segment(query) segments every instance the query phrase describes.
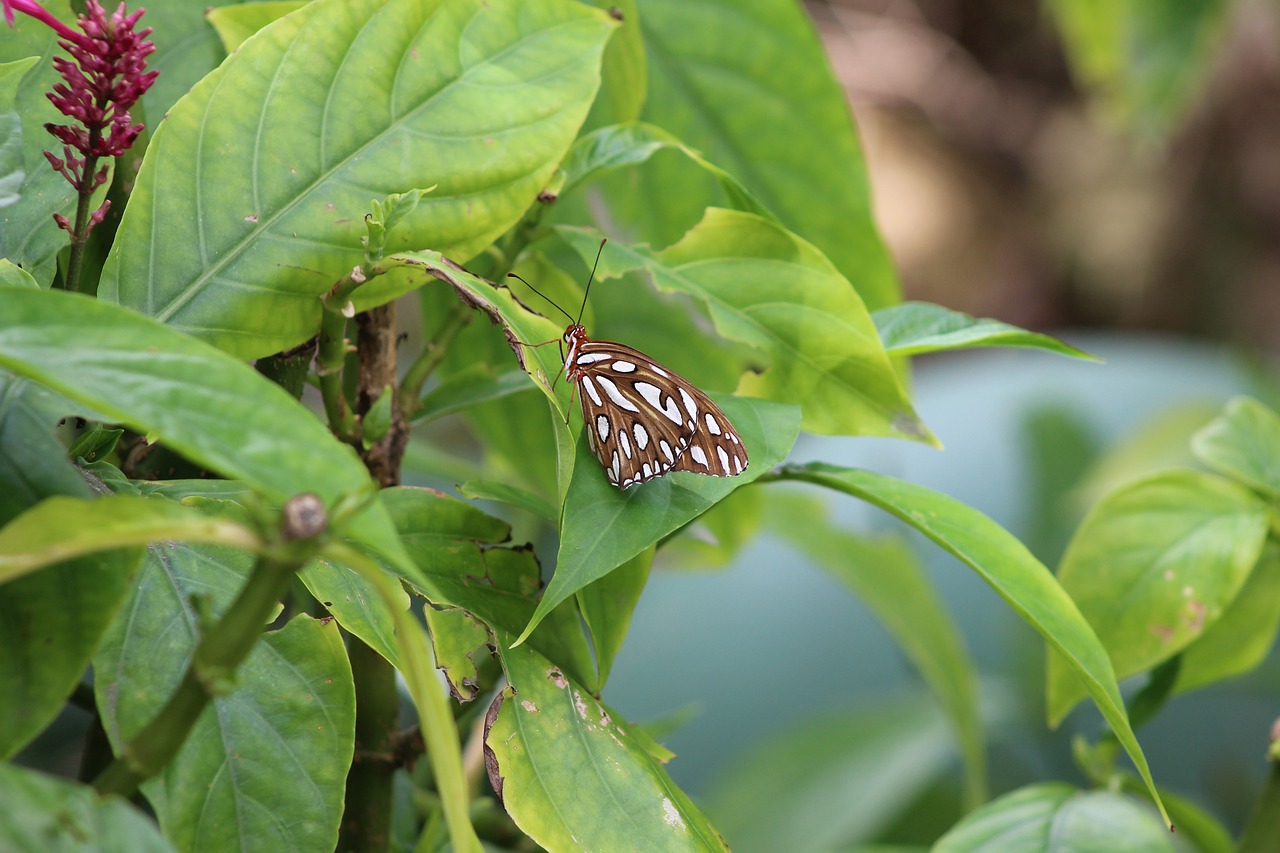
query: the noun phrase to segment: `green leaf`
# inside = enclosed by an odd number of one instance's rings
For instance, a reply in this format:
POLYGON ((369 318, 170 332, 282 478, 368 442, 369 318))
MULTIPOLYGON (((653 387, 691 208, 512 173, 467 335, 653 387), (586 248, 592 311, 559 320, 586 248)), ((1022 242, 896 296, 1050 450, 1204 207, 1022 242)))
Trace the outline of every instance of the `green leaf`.
MULTIPOLYGON (((168 838, 183 850, 245 850, 330 849, 336 846, 347 770, 354 750, 355 689, 338 625, 301 614, 279 631, 268 632, 237 671, 238 688, 229 695, 215 699, 197 721, 186 742, 161 775, 142 785, 168 838)), ((147 660, 132 659, 132 672, 122 671, 123 658, 103 657, 101 672, 112 676, 95 682, 107 732, 117 748, 140 728, 160 706, 151 700, 169 695, 181 676, 184 656, 155 654, 162 646, 193 649, 198 638, 194 614, 185 606, 183 619, 157 624, 142 632, 137 609, 130 608, 128 644, 142 644, 147 660), (175 664, 158 673, 157 659, 175 664)), ((197 579, 177 576, 162 581, 153 577, 144 583, 176 581, 191 592, 200 589, 197 579)), ((150 571, 164 573, 164 566, 155 560, 150 571)), ((223 588, 221 598, 236 590, 223 588)))
MULTIPOLYGON (((458 486, 459 493, 472 500, 486 500, 498 502, 527 511, 553 526, 557 524, 558 518, 557 508, 535 493, 507 483, 494 481, 472 480, 458 486)), ((522 373, 522 379, 527 380, 522 373)))
MULTIPOLYGON (((542 583, 536 557, 529 548, 514 549, 502 546, 510 537, 509 525, 466 503, 427 489, 396 488, 385 491, 385 500, 407 549, 431 583, 422 591, 434 605, 461 608, 490 626, 496 634, 513 635, 527 623, 533 612, 535 596, 542 583)), ((549 658, 580 679, 589 678, 593 671, 590 653, 581 632, 576 611, 569 614, 566 608, 533 636, 531 643, 549 658)))
POLYGON ((726 196, 738 210, 754 213, 769 219, 775 218, 764 205, 732 175, 714 164, 662 128, 643 122, 629 122, 600 128, 578 139, 563 162, 564 184, 561 195, 585 183, 619 168, 637 165, 646 161, 660 150, 671 150, 682 154, 718 181, 726 196))
POLYGON ((904 651, 942 707, 954 731, 966 763, 966 801, 976 806, 987 799, 985 741, 980 716, 976 667, 967 652, 963 637, 947 612, 911 549, 896 536, 871 537, 850 535, 832 525, 826 507, 809 500, 787 500, 788 495, 775 495, 770 507, 769 522, 775 533, 809 556, 864 602, 904 651))
MULTIPOLYGON (((819 250, 780 226, 752 214, 713 208, 680 242, 657 254, 642 246, 606 245, 596 277, 603 280, 633 269, 647 269, 660 291, 689 293, 707 305, 717 334, 762 350, 770 366, 762 372, 746 374, 739 383, 737 393, 799 404, 804 408, 804 430, 823 434, 886 435, 937 443, 914 412, 861 299, 819 250)), ((594 256, 600 237, 594 230, 563 227, 557 231, 585 258, 594 256)))
POLYGON ((0 584, 60 561, 108 550, 166 540, 226 544, 253 551, 262 548, 262 540, 254 532, 236 524, 206 516, 194 510, 168 501, 119 495, 91 500, 59 496, 48 498, 0 528, 0 584))
MULTIPOLYGON (((802 6, 788 0, 646 0, 640 19, 647 47, 649 92, 642 118, 667 131, 740 180, 789 227, 823 251, 872 309, 896 302, 900 294, 895 272, 872 219, 867 172, 843 87, 833 78, 826 55, 802 6)), ((616 220, 639 227, 639 239, 663 246, 673 241, 716 199, 716 179, 685 159, 661 156, 608 184, 606 198, 616 220)))
POLYGON ((622 719, 530 646, 513 649, 500 642, 499 651, 511 687, 499 696, 496 716, 485 734, 486 756, 491 759, 490 776, 510 817, 538 844, 550 850, 626 850, 703 851, 728 849, 714 828, 645 749, 622 719))
POLYGON ((1028 331, 993 319, 981 319, 934 304, 922 302, 906 302, 875 311, 873 319, 886 351, 897 357, 937 351, 996 346, 1034 348, 1091 361, 1102 360, 1047 335, 1028 331))
POLYGON ((23 127, 16 103, 19 84, 26 73, 39 61, 39 57, 30 57, 0 64, 0 209, 15 204, 22 199, 21 189, 26 177, 23 159, 23 127))
POLYGON ((217 33, 224 50, 228 53, 234 52, 250 37, 269 24, 307 4, 298 0, 285 0, 281 2, 267 2, 255 2, 209 9, 206 15, 207 20, 217 33))
POLYGON ((1107 117, 1145 136, 1160 138, 1180 119, 1205 80, 1216 48, 1220 43, 1230 4, 1219 0, 1163 0, 1159 2, 1111 2, 1107 0, 1052 0, 1047 6, 1063 35, 1067 56, 1077 77, 1096 94, 1107 117))
MULTIPOLYGON (((4 290, 5 311, 0 316, 0 363, 141 432, 156 434, 165 444, 193 461, 250 485, 275 504, 304 492, 315 492, 330 508, 341 498, 374 492, 368 472, 350 447, 342 444, 303 405, 248 366, 205 344, 118 306, 60 291, 4 290)), ((350 522, 347 533, 387 554, 402 571, 412 572, 382 506, 376 501, 350 522)))
POLYGON ((531 386, 527 376, 522 370, 514 369, 500 371, 489 365, 478 363, 442 381, 422 397, 419 408, 411 416, 415 422, 425 422, 464 410, 480 403, 529 390, 531 386))
POLYGON ((576 594, 579 609, 590 633, 597 660, 597 677, 591 685, 593 694, 600 695, 626 636, 635 607, 647 583, 656 549, 652 547, 640 553, 607 575, 587 585, 576 594))
POLYGON ((716 401, 734 425, 750 454, 750 467, 739 476, 722 478, 685 472, 674 473, 622 491, 608 484, 583 435, 579 434, 576 459, 563 510, 556 569, 535 614, 518 641, 522 641, 546 613, 590 583, 602 577, 709 509, 731 492, 754 481, 787 457, 798 433, 798 413, 795 407, 753 399, 716 397, 716 401))
MULTIPOLYGON (((48 150, 60 151, 60 144, 44 129, 46 123, 63 124, 69 122, 45 96, 61 79, 51 64, 52 57, 62 54, 55 32, 43 22, 18 14, 11 32, 7 26, 0 41, 0 61, 6 69, 0 87, 0 117, 0 124, 12 125, 14 106, 21 123, 21 183, 15 188, 14 173, 10 172, 8 190, 19 195, 17 203, 0 206, 0 256, 22 266, 43 287, 49 287, 57 272, 57 254, 67 246, 68 238, 52 218, 54 213, 73 216, 77 196, 69 183, 51 167, 43 153, 48 150), (29 64, 32 56, 38 57, 34 64, 29 64)), ((75 19, 65 0, 55 0, 41 4, 61 21, 73 23, 75 19)))
POLYGON ((1229 402, 1224 413, 1197 433, 1192 440, 1192 450, 1203 463, 1222 474, 1240 481, 1273 499, 1280 497, 1280 415, 1256 400, 1245 397, 1237 397, 1229 402))
POLYGON ((500 0, 477 5, 466 0, 318 0, 260 30, 171 109, 153 137, 103 274, 100 295, 203 338, 244 359, 289 348, 316 333, 321 311, 319 297, 364 258, 360 242, 371 200, 416 188, 439 185, 387 239, 389 252, 430 245, 460 259, 470 258, 515 224, 549 178, 575 136, 598 86, 600 55, 613 24, 605 14, 575 2, 500 0))
POLYGON ((39 285, 32 276, 20 267, 5 259, 0 259, 0 287, 24 287, 32 289, 38 289, 39 285))
POLYGON ((905 808, 945 774, 954 760, 954 747, 946 722, 925 696, 914 696, 880 702, 871 708, 842 708, 811 716, 745 754, 719 776, 706 800, 707 810, 736 853, 770 853, 797 848, 805 851, 844 850, 849 843, 875 838, 905 808))
POLYGON ((1182 652, 1175 691, 1184 692, 1250 671, 1263 662, 1274 645, 1280 623, 1280 545, 1268 540, 1258 561, 1241 590, 1219 618, 1182 652))
MULTIPOLYGON (((153 28, 152 34, 148 37, 156 46, 155 52, 147 58, 148 68, 160 73, 141 100, 147 124, 154 128, 178 99, 226 58, 226 52, 206 17, 211 7, 239 0, 166 0, 166 2, 148 4, 138 26, 153 28)), ((141 120, 144 116, 135 114, 134 120, 141 120)))
POLYGON ((391 424, 392 416, 393 389, 391 385, 386 385, 363 418, 362 423, 363 429, 362 440, 366 449, 386 436, 391 424))
POLYGON ((161 835, 150 818, 120 798, 102 798, 90 787, 14 765, 0 763, 0 810, 4 818, 0 823, 0 848, 13 851, 40 851, 44 853, 174 853, 175 848, 161 835))
MULTIPOLYGON (((1245 487, 1215 476, 1186 470, 1165 472, 1127 486, 1106 497, 1086 515, 1062 559, 1057 578, 1109 652, 1117 676, 1123 678, 1148 669, 1177 654, 1214 624, 1237 596, 1259 557, 1268 526, 1268 506, 1245 487)), ((1056 655, 1050 655, 1047 673, 1048 709, 1051 720, 1060 720, 1084 694, 1074 669, 1056 655)))
POLYGON ((767 508, 772 506, 768 493, 758 489, 739 489, 728 496, 683 529, 676 537, 665 542, 663 546, 664 566, 694 567, 698 570, 727 567, 747 544, 752 541, 764 523, 767 508))
MULTIPOLYGON (((130 549, 59 562, 29 576, 7 582, 0 591, 0 663, 0 722, 0 758, 9 758, 54 720, 83 676, 91 655, 127 591, 141 552, 130 549)), ((7 537, 13 525, 2 527, 47 496, 65 495, 88 499, 92 491, 66 458, 64 449, 53 433, 54 423, 75 407, 38 385, 0 374, 0 541, 13 541, 7 537)), ((80 528, 85 522, 65 512, 49 521, 55 529, 80 528)), ((64 496, 56 499, 81 508, 86 501, 64 496)), ((41 526, 34 532, 36 539, 58 534, 41 526)))
POLYGON ((610 41, 604 53, 601 95, 593 107, 593 111, 604 111, 615 121, 630 121, 639 117, 647 94, 647 68, 643 35, 639 23, 640 10, 638 0, 595 0, 594 5, 608 9, 612 16, 615 9, 621 25, 610 41))
POLYGON ((1108 791, 1080 791, 1065 783, 1042 783, 1020 789, 999 798, 965 817, 933 846, 932 853, 1040 853, 1046 850, 1077 851, 1106 851, 1110 853, 1174 853, 1172 834, 1158 823, 1149 809, 1128 796, 1108 791))
POLYGON ((937 492, 876 473, 816 463, 800 466, 785 466, 780 473, 783 478, 812 482, 867 501, 907 522, 978 573, 1029 624, 1047 640, 1084 685, 1159 804, 1158 797, 1150 769, 1131 728, 1108 653, 1074 603, 1047 568, 1033 557, 1022 543, 982 513, 937 492))

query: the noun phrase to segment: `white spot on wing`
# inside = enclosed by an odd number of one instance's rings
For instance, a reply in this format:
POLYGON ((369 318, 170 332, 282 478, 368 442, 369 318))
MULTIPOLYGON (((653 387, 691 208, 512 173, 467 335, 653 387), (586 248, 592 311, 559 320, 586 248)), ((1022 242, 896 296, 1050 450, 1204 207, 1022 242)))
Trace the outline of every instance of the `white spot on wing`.
POLYGON ((664 439, 660 439, 659 444, 660 448, 665 456, 667 457, 668 461, 673 463, 675 460, 674 452, 668 442, 664 439))
POLYGON ((649 441, 649 434, 643 425, 637 421, 633 425, 633 432, 638 449, 644 451, 648 445, 649 441))
POLYGON ((601 442, 606 441, 609 433, 609 423, 608 419, 604 414, 598 414, 596 421, 597 433, 601 442))
POLYGON ((649 363, 649 370, 659 376, 665 378, 669 378, 669 374, 655 363, 649 363))
POLYGON ((583 376, 581 380, 581 385, 588 395, 597 406, 603 406, 603 401, 590 376, 583 376))
POLYGON ((712 435, 720 435, 721 431, 720 427, 711 412, 707 412, 704 419, 708 430, 712 435))
POLYGON ((700 446, 694 445, 689 450, 690 456, 697 462, 705 468, 709 468, 709 464, 706 456, 703 450, 700 446))
POLYGON ((741 457, 735 456, 734 459, 735 470, 735 474, 742 472, 743 468, 741 457))
POLYGON ((613 403, 625 410, 638 413, 639 409, 620 392, 616 384, 611 380, 603 376, 596 376, 596 380, 604 390, 606 394, 613 403))
POLYGON ((631 444, 626 431, 620 429, 617 433, 617 439, 624 454, 629 461, 632 457, 632 451, 631 444))
POLYGON ((676 386, 685 409, 691 418, 696 421, 698 414, 696 402, 690 394, 682 386, 676 386))
POLYGON ((611 367, 615 372, 624 373, 629 373, 634 372, 637 368, 635 364, 631 362, 620 360, 614 361, 611 367))
POLYGON ((668 419, 677 425, 681 424, 681 417, 673 399, 668 395, 665 408, 662 402, 662 389, 650 383, 644 382, 635 382, 634 387, 644 400, 668 419))
POLYGON ((580 365, 587 365, 606 360, 612 357, 607 353, 586 353, 579 355, 576 360, 576 364, 580 365))
POLYGON ((645 462, 643 466, 641 474, 643 478, 650 478, 653 474, 650 463, 645 462))
POLYGON ((618 452, 615 450, 612 454, 610 469, 611 475, 611 482, 616 483, 618 482, 620 475, 620 462, 618 452))
POLYGON ((723 447, 717 446, 716 449, 722 470, 727 474, 730 472, 730 467, 728 454, 723 447))

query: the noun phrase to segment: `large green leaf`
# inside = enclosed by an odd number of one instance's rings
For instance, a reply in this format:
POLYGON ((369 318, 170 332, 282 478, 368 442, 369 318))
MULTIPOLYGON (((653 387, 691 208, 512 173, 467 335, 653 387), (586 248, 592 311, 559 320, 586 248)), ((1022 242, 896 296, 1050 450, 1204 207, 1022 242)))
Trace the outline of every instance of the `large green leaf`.
POLYGON ((1109 853, 1174 853, 1172 834, 1157 822, 1149 810, 1129 796, 1111 791, 1080 791, 1064 783, 1042 783, 1017 790, 968 815, 933 846, 932 853, 1043 853, 1048 850, 1087 853, 1094 850, 1109 853))
MULTIPOLYGON (((1158 474, 1111 493, 1092 509, 1081 524, 1062 559, 1057 578, 1108 650, 1116 673, 1122 678, 1147 670, 1178 653, 1215 624, 1239 593, 1257 562, 1267 534, 1269 517, 1267 504, 1243 486, 1213 475, 1184 470, 1158 474)), ((1052 654, 1047 669, 1049 718, 1059 720, 1085 694, 1074 667, 1052 654)))
MULTIPOLYGON (((12 32, 6 25, 0 43, 0 64, 35 56, 39 59, 22 74, 15 93, 16 115, 21 121, 21 148, 22 180, 17 189, 18 202, 0 207, 0 256, 21 265, 43 286, 49 286, 57 272, 57 253, 67 246, 67 236, 52 219, 53 214, 73 215, 76 193, 65 179, 51 168, 44 155, 45 150, 61 155, 61 144, 43 128, 46 123, 67 124, 69 120, 55 109, 45 94, 61 79, 51 66, 51 58, 63 53, 56 43, 56 33, 41 21, 18 14, 12 32)), ((75 21, 66 0, 53 0, 42 5, 64 22, 75 21)), ((0 90, 13 86, 12 66, 0 90)), ((4 95, 0 95, 0 116, 5 113, 4 95)))
POLYGON ((260 30, 174 106, 153 138, 102 278, 100 294, 199 336, 243 358, 262 356, 296 344, 316 333, 321 297, 363 257, 360 242, 371 200, 416 188, 437 187, 388 237, 388 252, 428 245, 466 260, 512 226, 544 186, 577 132, 598 86, 600 53, 612 27, 605 13, 565 0, 439 0, 318 0, 260 30))
POLYGON ((624 642, 634 610, 647 583, 656 549, 652 547, 641 552, 618 568, 578 591, 576 598, 584 621, 590 631, 597 662, 597 677, 590 685, 595 695, 600 695, 624 642))
POLYGON ((149 38, 155 45, 155 50, 148 59, 148 67, 160 73, 142 100, 148 125, 154 128, 178 99, 225 58, 226 54, 215 32, 206 19, 206 12, 222 4, 217 0, 167 0, 147 5, 138 26, 153 28, 149 38))
POLYGON ((787 849, 802 853, 843 850, 852 842, 874 839, 908 805, 946 773, 954 761, 954 748, 946 722, 926 696, 881 700, 872 708, 840 708, 809 717, 736 760, 718 779, 706 801, 706 808, 737 853, 776 853, 787 849))
POLYGON ((785 459, 795 441, 799 427, 796 407, 748 398, 719 398, 715 399, 736 428, 751 457, 748 469, 736 477, 716 477, 684 472, 671 474, 622 491, 608 484, 582 433, 578 434, 577 455, 563 508, 556 570, 529 625, 521 635, 522 641, 545 614, 569 597, 699 516, 736 489, 748 484, 785 459))
POLYGON ((499 650, 510 686, 495 702, 500 704, 485 735, 487 764, 506 810, 525 833, 547 850, 641 850, 690 851, 728 850, 723 840, 688 797, 675 784, 625 722, 591 695, 584 687, 529 646, 512 649, 500 641, 499 650))
POLYGON ((1224 413, 1196 434, 1192 442, 1192 450, 1202 462, 1228 477, 1234 478, 1272 498, 1280 497, 1280 415, 1256 400, 1239 396, 1229 402, 1224 413))
POLYGON ((825 507, 810 500, 788 500, 789 495, 773 495, 768 517, 772 530, 809 556, 865 603, 911 660, 945 712, 954 731, 966 764, 966 798, 973 806, 987 799, 985 740, 980 716, 976 669, 965 647, 964 639, 939 598, 922 566, 907 545, 897 536, 876 537, 856 536, 835 528, 825 507))
POLYGON ((147 816, 120 798, 102 798, 90 787, 9 764, 0 764, 0 849, 46 853, 173 853, 174 849, 147 816))
MULTIPOLYGON (((157 435, 167 445, 196 462, 253 486, 271 501, 280 503, 297 494, 314 491, 329 507, 342 497, 374 492, 368 472, 350 447, 341 444, 302 404, 248 366, 199 341, 126 309, 66 292, 7 288, 0 297, 6 309, 0 316, 0 363, 136 429, 157 435)), ((395 560, 400 570, 413 572, 380 503, 375 500, 350 523, 349 533, 395 560)))
MULTIPOLYGON (((470 505, 428 489, 399 488, 386 490, 385 501, 409 552, 432 583, 423 593, 440 608, 459 608, 486 623, 494 634, 514 635, 530 620, 541 581, 537 559, 530 549, 505 546, 511 531, 507 524, 470 505)), ((565 607, 531 639, 534 647, 583 682, 592 676, 591 658, 575 612, 565 607)), ((459 696, 467 692, 459 684, 474 668, 461 658, 472 653, 475 647, 467 643, 476 636, 472 625, 449 619, 432 625, 434 631, 440 624, 463 635, 448 638, 445 644, 457 654, 446 664, 455 667, 450 677, 459 696)))
POLYGON ((23 155, 23 129, 20 116, 17 110, 17 95, 20 82, 30 69, 39 61, 39 57, 30 57, 0 64, 0 209, 17 203, 21 198, 21 189, 26 177, 23 155))
MULTIPOLYGON (((198 719, 186 742, 161 775, 142 785, 167 836, 182 850, 287 850, 332 849, 337 841, 347 771, 353 754, 355 704, 353 680, 338 625, 300 615, 278 631, 267 633, 237 671, 237 690, 216 700, 198 719)), ((148 721, 181 678, 184 659, 198 640, 197 618, 185 599, 198 590, 224 600, 236 591, 238 576, 215 589, 205 586, 200 576, 185 576, 182 570, 197 567, 199 562, 167 566, 159 559, 150 562, 144 585, 170 587, 169 601, 183 613, 177 621, 165 621, 140 595, 122 623, 119 644, 101 656, 95 685, 107 732, 117 748, 148 721), (119 651, 141 645, 146 654, 134 656, 128 670, 119 651), (145 629, 138 608, 149 611, 145 629)))
MULTIPOLYGON (((865 305, 836 268, 815 247, 778 225, 753 214, 714 208, 676 244, 656 254, 644 246, 606 245, 596 277, 605 279, 633 269, 647 269, 660 291, 690 294, 706 304, 718 334, 761 349, 769 367, 742 377, 737 392, 802 405, 805 430, 824 434, 885 435, 936 442, 916 416, 886 354, 865 305)), ((600 236, 590 229, 560 228, 560 232, 584 258, 594 257, 600 236)))
POLYGON ((1062 32, 1066 53, 1078 78, 1095 92, 1109 118, 1123 123, 1145 136, 1160 136, 1176 123, 1205 80, 1215 48, 1220 43, 1230 3, 1220 0, 1162 0, 1153 3, 1128 0, 1051 0, 1047 5, 1062 32))
POLYGON ((1217 621, 1208 628, 1182 652, 1175 689, 1179 692, 1187 691, 1250 671, 1262 663, 1274 647, 1280 623, 1280 543, 1269 541, 1264 547, 1260 558, 1239 593, 1217 621))
POLYGON ((885 348, 892 355, 899 356, 975 347, 998 346, 1036 348, 1074 357, 1095 361, 1099 359, 1045 334, 1035 333, 989 318, 979 319, 935 304, 922 302, 907 302, 876 311, 872 316, 885 348))
POLYGON ((1032 555, 1023 544, 984 514, 941 493, 876 473, 818 463, 784 467, 780 476, 819 484, 872 503, 908 523, 978 573, 998 593, 1057 651, 1088 691, 1159 805, 1158 794, 1147 762, 1132 730, 1108 653, 1074 603, 1047 568, 1032 555))
MULTIPOLYGON (((53 432, 57 420, 78 408, 36 384, 0 373, 0 543, 0 631, 0 694, 7 698, 0 705, 0 759, 13 755, 56 717, 82 676, 105 628, 125 595, 140 554, 135 548, 62 561, 14 581, 6 568, 16 526, 11 521, 47 497, 64 495, 76 497, 53 498, 83 508, 92 491, 69 461, 53 432)), ((36 538, 56 548, 61 537, 80 530, 87 523, 64 508, 62 512, 23 527, 36 538)))
MULTIPOLYGON (((641 118, 666 130, 736 177, 787 225, 825 252, 872 309, 898 301, 897 278, 872 220, 866 168, 845 93, 832 74, 822 47, 802 6, 791 0, 647 0, 642 5, 641 24, 648 50, 649 96, 641 118)), ((691 162, 668 154, 610 181, 606 197, 621 223, 639 226, 638 238, 662 246, 674 241, 716 198, 716 180, 691 162)))

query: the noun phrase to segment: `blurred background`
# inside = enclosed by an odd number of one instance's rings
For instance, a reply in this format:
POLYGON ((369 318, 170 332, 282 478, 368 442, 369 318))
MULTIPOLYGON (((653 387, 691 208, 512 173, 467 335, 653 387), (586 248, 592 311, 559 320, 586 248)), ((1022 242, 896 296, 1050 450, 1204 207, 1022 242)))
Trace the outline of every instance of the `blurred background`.
MULTIPOLYGON (((804 438, 794 457, 870 468, 937 489, 983 511, 1023 540, 1052 569, 1086 508, 1119 483, 1164 465, 1192 465, 1186 442, 1232 395, 1248 393, 1276 407, 1275 365, 1280 340, 1280 5, 1264 0, 831 0, 804 4, 854 112, 870 172, 875 216, 901 277, 906 296, 1053 334, 1106 359, 1095 365, 1017 350, 950 353, 914 362, 916 408, 947 448, 944 452, 888 440, 804 438)), ((847 590, 778 535, 764 535, 720 572, 694 571, 678 546, 662 553, 605 696, 629 719, 670 724, 671 775, 702 800, 735 850, 834 850, 871 839, 924 842, 955 819, 938 803, 956 804, 957 757, 929 696, 896 644, 847 590)), ((1103 726, 1093 708, 1078 708, 1059 732, 1047 731, 1043 707, 1043 642, 969 570, 865 505, 833 499, 828 511, 845 529, 906 535, 960 629, 980 672, 988 716, 992 785, 996 794, 1033 781, 1086 782, 1071 760, 1071 736, 1097 737, 1103 726)), ((1138 734, 1159 783, 1205 807, 1234 831, 1243 824, 1263 776, 1280 666, 1275 657, 1244 678, 1178 698, 1138 734)))

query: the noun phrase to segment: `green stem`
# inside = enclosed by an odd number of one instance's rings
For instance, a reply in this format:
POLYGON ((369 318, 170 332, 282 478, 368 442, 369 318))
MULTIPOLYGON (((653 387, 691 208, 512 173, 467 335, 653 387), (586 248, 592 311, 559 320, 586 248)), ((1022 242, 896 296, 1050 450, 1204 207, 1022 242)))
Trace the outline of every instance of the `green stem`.
MULTIPOLYGON (((83 259, 88 242, 91 216, 89 209, 92 200, 93 180, 99 157, 91 155, 86 158, 78 191, 77 204, 73 228, 70 238, 70 248, 64 283, 64 289, 74 292, 79 290, 83 259)), ((91 130, 90 144, 96 144, 100 130, 91 130)))
MULTIPOLYGON (((1280 758, 1277 754, 1277 747, 1280 741, 1273 737, 1269 754, 1270 769, 1260 794, 1243 832, 1236 853, 1268 853, 1280 849, 1280 758)), ((1273 729, 1273 733, 1280 724, 1278 720, 1273 729)))
POLYGON ((418 357, 409 368, 400 386, 400 396, 401 406, 407 418, 419 407, 422 389, 426 381, 443 360, 458 335, 470 322, 474 316, 474 311, 461 302, 456 302, 449 312, 434 339, 427 343, 418 357))
POLYGON ((258 559, 248 581, 237 598, 220 619, 201 639, 180 684, 164 707, 125 745, 116 759, 92 784, 100 794, 132 795, 140 783, 160 772, 178 752, 199 716, 213 698, 225 693, 236 669, 252 649, 294 574, 305 560, 284 562, 263 556, 258 559))
POLYGON ((355 686, 356 710, 355 737, 355 759, 347 778, 345 805, 338 848, 346 853, 380 853, 389 849, 393 773, 394 769, 392 745, 399 705, 394 668, 379 654, 357 638, 351 637, 348 650, 355 686))
POLYGON ((349 343, 346 337, 347 317, 345 307, 350 287, 344 287, 344 282, 335 287, 329 298, 323 299, 323 310, 316 363, 317 379, 330 428, 339 439, 353 445, 358 445, 358 429, 354 414, 346 399, 343 386, 343 374, 349 343))

